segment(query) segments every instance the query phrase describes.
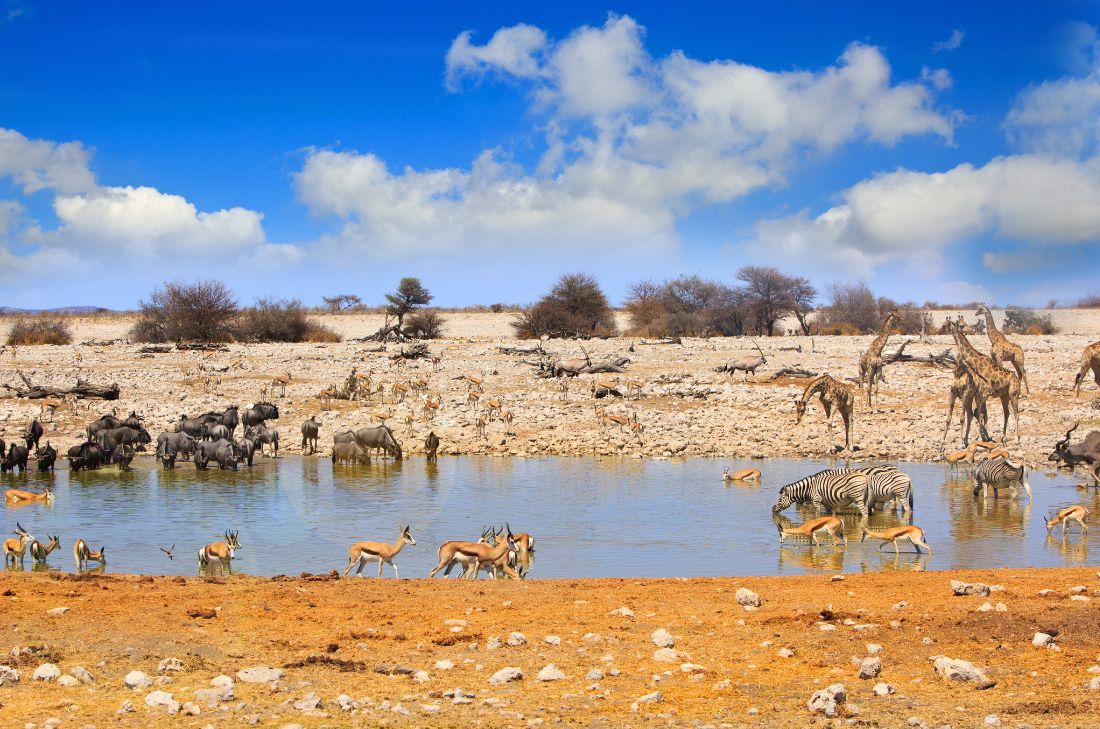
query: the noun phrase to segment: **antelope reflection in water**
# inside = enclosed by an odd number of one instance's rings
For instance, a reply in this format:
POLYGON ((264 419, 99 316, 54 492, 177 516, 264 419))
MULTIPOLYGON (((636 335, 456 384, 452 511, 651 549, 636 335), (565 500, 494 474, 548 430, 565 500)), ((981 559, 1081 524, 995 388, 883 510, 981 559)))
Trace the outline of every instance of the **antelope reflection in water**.
POLYGON ((1000 498, 995 498, 991 489, 986 496, 973 494, 973 478, 962 475, 947 479, 941 488, 946 499, 952 538, 957 544, 1007 536, 1024 537, 1032 508, 1031 500, 1021 501, 1004 495, 1000 498))
POLYGON ((925 571, 931 555, 925 553, 909 552, 903 552, 890 556, 891 552, 883 550, 876 553, 868 552, 860 562, 861 571, 882 571, 886 570, 903 571, 925 571))
POLYGON ((1067 562, 1074 563, 1084 563, 1088 556, 1088 543, 1087 534, 1067 536, 1057 536, 1049 532, 1046 538, 1045 545, 1047 549, 1055 549, 1061 558, 1067 562))

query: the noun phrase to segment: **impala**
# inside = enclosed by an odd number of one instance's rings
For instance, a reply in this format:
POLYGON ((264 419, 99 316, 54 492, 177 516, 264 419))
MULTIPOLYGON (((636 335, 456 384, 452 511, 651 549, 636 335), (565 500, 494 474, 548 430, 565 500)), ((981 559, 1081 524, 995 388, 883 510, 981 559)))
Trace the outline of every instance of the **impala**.
POLYGON ((897 540, 905 539, 911 542, 919 553, 922 546, 931 554, 932 549, 924 540, 924 532, 920 527, 912 525, 890 528, 879 531, 872 530, 861 524, 861 542, 865 542, 868 537, 881 540, 880 549, 888 542, 893 544, 896 554, 899 554, 897 540))
POLYGON ((5 497, 6 501, 18 503, 23 502, 43 501, 51 504, 55 498, 50 487, 45 485, 43 494, 34 493, 36 492, 20 489, 8 489, 5 493, 5 497))
POLYGON ((74 545, 74 558, 78 572, 87 569, 87 563, 90 561, 96 561, 102 566, 106 566, 105 553, 105 547, 103 547, 97 552, 91 551, 86 542, 82 539, 77 539, 74 545))
POLYGON ((1053 528, 1060 523, 1062 528, 1062 535, 1065 535, 1066 527, 1069 521, 1077 521, 1081 527, 1083 533, 1087 533, 1088 529, 1086 522, 1089 515, 1087 508, 1082 505, 1074 505, 1060 510, 1056 516, 1045 521, 1048 533, 1051 533, 1053 528))
POLYGON ((198 557, 200 573, 205 572, 211 564, 217 564, 222 571, 232 575, 231 562, 235 555, 235 551, 241 548, 238 538, 238 532, 228 531, 223 532, 226 541, 219 541, 205 545, 198 552, 198 557))
POLYGON ((761 477, 761 471, 756 468, 749 467, 730 473, 727 467, 723 470, 723 481, 759 481, 761 477))
POLYGON ((383 563, 390 564, 395 573, 395 578, 399 578, 398 570, 392 560, 401 550, 405 544, 415 545, 416 541, 410 534, 410 527, 407 525, 400 529, 399 535, 395 543, 391 544, 380 542, 363 541, 352 544, 348 549, 349 561, 343 573, 346 578, 352 566, 358 562, 358 567, 355 574, 361 577, 364 566, 371 560, 377 560, 378 564, 377 576, 381 577, 383 563))
POLYGON ((847 544, 847 539, 844 533, 842 520, 835 516, 823 516, 808 520, 798 527, 784 528, 777 520, 776 525, 779 532, 780 543, 784 541, 787 536, 798 537, 808 537, 815 546, 819 544, 817 533, 823 531, 829 534, 834 545, 838 542, 837 536, 838 532, 844 544, 847 544))
POLYGON ((30 550, 33 562, 36 564, 45 564, 49 554, 60 546, 59 538, 57 535, 51 536, 47 534, 49 541, 46 545, 37 540, 33 540, 30 544, 30 550))
POLYGON ((20 565, 22 565, 27 547, 34 541, 34 537, 25 531, 17 521, 15 533, 19 538, 15 539, 9 538, 4 541, 3 545, 3 549, 5 560, 5 567, 10 563, 14 567, 17 560, 20 565))

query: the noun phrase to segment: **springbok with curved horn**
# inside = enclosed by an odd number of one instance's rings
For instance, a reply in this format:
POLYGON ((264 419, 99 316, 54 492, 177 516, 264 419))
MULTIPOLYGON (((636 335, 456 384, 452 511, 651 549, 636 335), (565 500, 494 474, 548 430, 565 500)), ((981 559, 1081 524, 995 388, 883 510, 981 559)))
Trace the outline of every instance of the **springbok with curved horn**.
POLYGON ((352 544, 348 549, 349 561, 343 574, 346 578, 352 566, 358 563, 358 567, 355 574, 361 577, 363 568, 369 561, 377 560, 378 564, 377 577, 381 577, 383 563, 389 564, 394 569, 395 577, 399 579, 399 574, 396 566, 392 561, 401 550, 405 544, 415 545, 417 541, 410 535, 410 527, 406 525, 400 529, 399 535, 395 543, 391 544, 380 542, 363 541, 352 544))
POLYGON ((478 542, 450 541, 441 545, 437 551, 439 562, 429 573, 429 577, 434 577, 442 568, 446 578, 456 565, 461 565, 463 577, 474 563, 474 559, 459 550, 459 546, 472 546, 486 543, 491 537, 495 537, 495 531, 489 526, 484 527, 478 542))
POLYGON ((899 554, 897 541, 905 539, 911 542, 920 554, 920 547, 924 547, 930 555, 933 549, 924 541, 924 532, 920 527, 911 525, 884 529, 880 531, 871 530, 865 525, 861 525, 861 542, 865 542, 868 537, 881 540, 880 549, 887 543, 892 543, 895 549, 895 553, 899 554))
POLYGON ((34 537, 24 530, 17 521, 16 529, 13 533, 17 535, 18 539, 9 538, 4 541, 3 546, 3 551, 5 559, 5 567, 10 563, 14 567, 17 561, 22 566, 25 554, 28 547, 31 543, 35 541, 34 537))
POLYGON ((37 540, 32 541, 30 545, 30 550, 33 562, 39 565, 45 564, 49 554, 60 546, 59 538, 57 535, 51 536, 47 533, 48 543, 44 544, 37 540))
POLYGON ((1087 508, 1082 505, 1074 505, 1060 510, 1057 515, 1050 519, 1044 519, 1049 534, 1060 522, 1062 530, 1062 535, 1065 535, 1068 522, 1073 521, 1077 521, 1081 528, 1083 534, 1087 534, 1088 530, 1086 522, 1089 515, 1087 508))
POLYGON ((20 489, 9 489, 5 491, 5 500, 14 503, 24 502, 43 501, 47 503, 53 503, 54 496, 50 487, 45 485, 43 493, 39 494, 32 491, 20 489))
POLYGON ((78 572, 86 570, 88 561, 96 561, 102 566, 106 566, 105 553, 105 547, 103 547, 97 552, 91 551, 86 542, 82 539, 77 539, 74 545, 74 558, 78 572))
POLYGON ((205 545, 198 550, 198 557, 200 573, 206 572, 210 565, 217 564, 222 571, 232 575, 231 562, 235 555, 235 551, 241 548, 238 538, 239 532, 226 530, 223 534, 225 541, 219 541, 205 545))
POLYGON ((808 520, 798 527, 784 528, 780 522, 776 521, 780 542, 784 542, 786 537, 809 538, 813 545, 819 545, 818 532, 825 532, 830 536, 834 545, 838 542, 837 534, 846 546, 847 540, 841 519, 835 516, 823 516, 808 520))

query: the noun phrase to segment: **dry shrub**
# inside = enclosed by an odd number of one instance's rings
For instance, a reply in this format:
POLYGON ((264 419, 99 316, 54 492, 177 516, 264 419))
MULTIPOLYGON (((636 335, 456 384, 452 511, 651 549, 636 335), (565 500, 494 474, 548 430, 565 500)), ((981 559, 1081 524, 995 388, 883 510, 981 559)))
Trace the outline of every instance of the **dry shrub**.
POLYGON ((1086 308, 1091 309, 1100 308, 1100 294, 1092 294, 1079 299, 1076 303, 1076 307, 1081 308, 1086 308))
POLYGON ((42 345, 66 345, 72 343, 72 333, 69 324, 61 317, 45 314, 31 317, 21 317, 14 322, 7 336, 7 344, 17 346, 42 345))
POLYGON ((613 336, 616 332, 614 316, 605 294, 592 276, 585 274, 568 274, 562 276, 554 285, 548 294, 520 314, 513 326, 519 338, 556 337, 588 337, 613 336))
POLYGON ((261 299, 257 300, 255 305, 243 311, 237 326, 237 338, 242 341, 261 342, 339 342, 340 338, 334 331, 311 320, 300 300, 261 299))
POLYGON ((826 336, 856 336, 864 334, 864 331, 854 324, 847 322, 838 322, 834 323, 814 324, 814 334, 826 336))
POLYGON ((1031 310, 1017 309, 1007 309, 1005 315, 1003 330, 1007 333, 1038 335, 1046 335, 1058 333, 1058 328, 1054 325, 1050 314, 1038 314, 1031 310))
POLYGON ((222 281, 208 280, 189 284, 180 282, 168 283, 151 294, 149 300, 140 302, 141 316, 136 324, 130 329, 130 338, 135 341, 160 343, 173 341, 222 342, 233 341, 235 323, 240 310, 230 289, 222 281))
POLYGON ((417 310, 407 318, 403 333, 407 337, 422 339, 437 339, 443 336, 444 317, 436 310, 417 310))

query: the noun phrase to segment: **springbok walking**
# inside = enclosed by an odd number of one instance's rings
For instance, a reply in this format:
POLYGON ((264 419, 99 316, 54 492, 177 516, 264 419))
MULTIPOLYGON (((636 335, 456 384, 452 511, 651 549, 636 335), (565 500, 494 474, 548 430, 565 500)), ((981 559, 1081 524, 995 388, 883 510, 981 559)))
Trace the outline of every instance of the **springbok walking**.
POLYGON ((399 535, 395 543, 391 544, 380 542, 365 541, 352 544, 348 549, 349 561, 342 575, 346 577, 353 565, 358 564, 355 574, 362 577, 362 570, 367 563, 376 559, 378 563, 377 577, 381 577, 383 563, 388 564, 394 569, 395 577, 399 579, 399 573, 393 560, 402 549, 405 544, 415 545, 417 541, 411 536, 409 524, 400 529, 399 535))
POLYGON ((861 542, 865 542, 867 538, 872 538, 882 540, 879 549, 887 543, 892 543, 896 554, 900 553, 897 545, 898 540, 905 539, 911 542, 919 554, 922 546, 930 555, 932 551, 931 547, 924 541, 924 532, 919 526, 906 526, 890 528, 879 531, 871 530, 862 524, 861 529, 861 542))

